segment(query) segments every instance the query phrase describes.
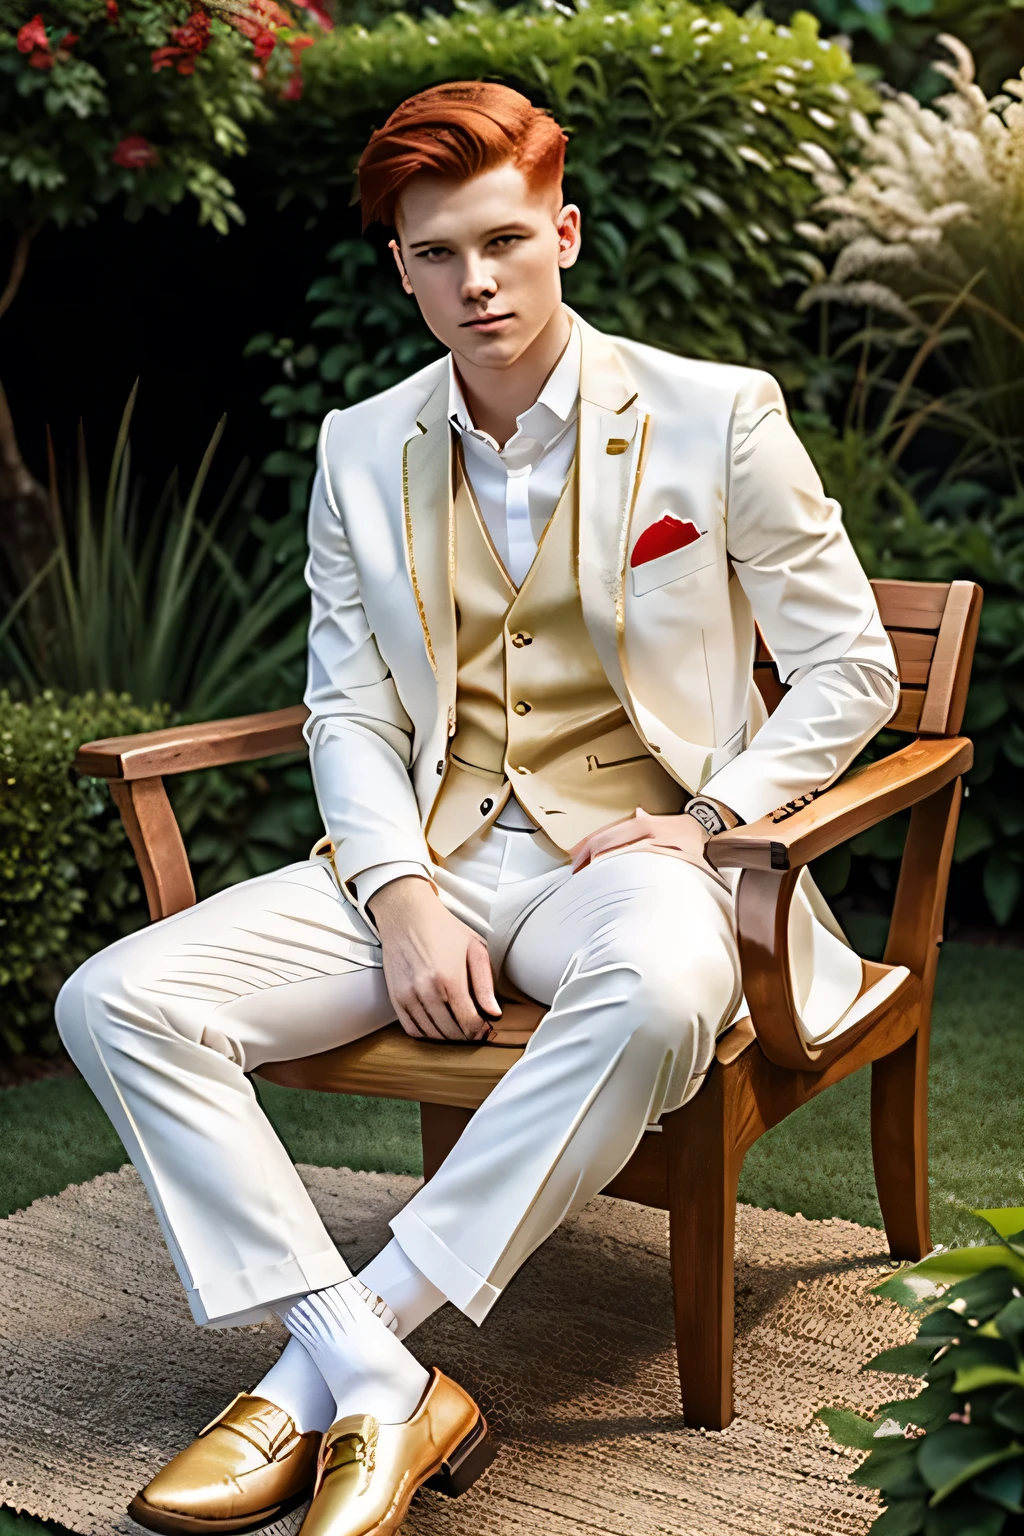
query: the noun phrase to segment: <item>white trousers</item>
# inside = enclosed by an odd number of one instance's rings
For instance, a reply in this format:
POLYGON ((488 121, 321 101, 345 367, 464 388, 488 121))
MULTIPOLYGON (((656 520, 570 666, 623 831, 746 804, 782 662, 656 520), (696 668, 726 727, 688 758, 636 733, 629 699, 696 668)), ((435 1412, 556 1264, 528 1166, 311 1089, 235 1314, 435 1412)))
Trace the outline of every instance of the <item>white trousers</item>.
MULTIPOLYGON (((521 1263, 569 1213, 601 1190, 628 1160, 649 1123, 696 1091, 712 1060, 716 1036, 732 1016, 742 995, 731 896, 710 875, 676 858, 641 852, 618 853, 572 875, 563 855, 544 836, 491 827, 434 870, 444 904, 486 938, 494 961, 522 991, 551 1007, 525 1052, 481 1107, 440 1169, 393 1220, 393 1232, 410 1259, 465 1314, 480 1323, 521 1263)), ((273 1302, 340 1282, 349 1274, 245 1076, 266 1062, 310 1056, 393 1022, 376 936, 340 892, 326 862, 313 859, 237 886, 118 942, 88 961, 68 980, 56 1004, 60 1037, 113 1123, 146 1186, 198 1322, 223 1326, 262 1319, 273 1302)))

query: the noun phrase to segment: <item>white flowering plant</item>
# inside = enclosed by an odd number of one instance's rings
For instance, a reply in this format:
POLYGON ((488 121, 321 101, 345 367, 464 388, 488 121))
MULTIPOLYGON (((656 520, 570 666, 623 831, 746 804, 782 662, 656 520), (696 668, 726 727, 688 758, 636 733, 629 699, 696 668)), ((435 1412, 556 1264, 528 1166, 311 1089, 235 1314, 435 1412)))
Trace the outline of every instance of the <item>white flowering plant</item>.
POLYGON ((828 302, 868 312, 868 325, 846 344, 847 351, 868 349, 889 379, 890 404, 885 423, 898 457, 920 426, 933 421, 964 435, 974 455, 997 454, 1019 484, 1019 454, 1024 435, 1024 70, 990 100, 976 83, 973 56, 959 40, 946 34, 940 39, 953 60, 935 64, 954 88, 927 108, 907 94, 893 95, 873 122, 855 111, 850 121, 862 144, 859 164, 841 169, 821 146, 807 145, 822 196, 816 222, 802 221, 798 229, 822 255, 835 253, 831 268, 801 297, 801 307, 828 302), (891 375, 892 354, 905 346, 917 354, 898 380, 891 375))

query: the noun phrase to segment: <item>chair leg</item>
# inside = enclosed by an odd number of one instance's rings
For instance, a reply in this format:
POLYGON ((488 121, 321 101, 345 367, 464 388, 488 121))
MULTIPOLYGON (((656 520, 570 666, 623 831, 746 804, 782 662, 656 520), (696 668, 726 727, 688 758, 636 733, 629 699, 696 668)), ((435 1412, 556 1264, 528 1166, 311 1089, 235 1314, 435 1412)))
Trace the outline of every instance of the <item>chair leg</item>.
POLYGON ((735 1209, 742 1156, 736 1152, 727 1067, 715 1064, 701 1090, 689 1104, 662 1120, 666 1143, 671 1260, 677 1347, 685 1423, 709 1429, 725 1429, 733 1418, 734 1267, 735 1209))
POLYGON ((871 1120, 872 1150, 876 1188, 892 1258, 917 1261, 931 1250, 929 1202, 927 1129, 928 1075, 928 1026, 924 1023, 910 1040, 890 1054, 872 1063, 871 1120))
POLYGON ((421 1139, 425 1180, 429 1180, 441 1165, 459 1138, 472 1117, 473 1110, 424 1102, 420 1104, 421 1122, 421 1139))

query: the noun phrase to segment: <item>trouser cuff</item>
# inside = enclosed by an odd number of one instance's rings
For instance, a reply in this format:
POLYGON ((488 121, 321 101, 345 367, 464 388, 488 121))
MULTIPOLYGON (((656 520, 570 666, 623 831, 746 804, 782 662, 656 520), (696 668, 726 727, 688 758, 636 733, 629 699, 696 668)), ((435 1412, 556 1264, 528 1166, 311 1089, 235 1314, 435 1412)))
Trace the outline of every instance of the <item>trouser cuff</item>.
POLYGON ((501 1290, 483 1278, 447 1247, 423 1221, 407 1206, 394 1217, 389 1226, 406 1256, 427 1279, 473 1322, 480 1325, 501 1294, 501 1290))
POLYGON ((219 1277, 192 1288, 186 1288, 186 1295, 195 1321, 200 1325, 226 1327, 262 1321, 271 1316, 271 1308, 276 1303, 340 1283, 350 1277, 351 1272, 338 1251, 332 1246, 311 1254, 284 1260, 278 1264, 237 1272, 231 1276, 219 1277))

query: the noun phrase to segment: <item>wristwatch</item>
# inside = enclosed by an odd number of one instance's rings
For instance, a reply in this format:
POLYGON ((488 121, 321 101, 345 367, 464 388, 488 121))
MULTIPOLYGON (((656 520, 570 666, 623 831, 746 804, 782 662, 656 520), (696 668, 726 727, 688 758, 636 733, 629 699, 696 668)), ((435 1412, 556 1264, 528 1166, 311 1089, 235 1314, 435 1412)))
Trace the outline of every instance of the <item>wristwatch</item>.
POLYGON ((684 806, 684 813, 693 816, 711 837, 742 824, 741 818, 727 808, 708 798, 694 797, 684 806))

